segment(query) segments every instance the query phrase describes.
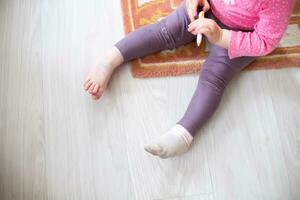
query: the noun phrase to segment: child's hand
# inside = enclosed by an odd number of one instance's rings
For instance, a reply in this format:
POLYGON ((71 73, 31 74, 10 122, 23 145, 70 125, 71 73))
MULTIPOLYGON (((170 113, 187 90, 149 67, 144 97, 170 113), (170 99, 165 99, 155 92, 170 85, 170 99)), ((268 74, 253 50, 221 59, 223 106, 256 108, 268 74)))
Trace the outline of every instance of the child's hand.
POLYGON ((199 5, 203 6, 203 11, 205 12, 209 10, 210 8, 209 4, 207 0, 186 0, 186 3, 187 11, 191 21, 193 22, 197 17, 198 13, 197 15, 197 9, 199 5))
POLYGON ((204 34, 210 42, 214 44, 219 42, 222 38, 222 35, 223 31, 215 21, 210 19, 205 18, 201 18, 196 20, 190 24, 189 25, 188 31, 195 35, 200 34, 204 34))

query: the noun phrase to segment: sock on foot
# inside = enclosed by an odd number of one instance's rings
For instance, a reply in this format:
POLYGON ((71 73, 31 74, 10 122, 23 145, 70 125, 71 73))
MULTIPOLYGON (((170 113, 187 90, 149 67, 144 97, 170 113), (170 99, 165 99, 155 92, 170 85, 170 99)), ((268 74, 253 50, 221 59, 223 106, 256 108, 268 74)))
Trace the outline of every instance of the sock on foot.
POLYGON ((184 153, 187 152, 193 139, 193 136, 182 126, 178 124, 176 124, 173 128, 163 135, 155 139, 149 143, 144 146, 145 150, 153 155, 160 156, 158 157, 164 158, 168 158, 176 156, 184 153))

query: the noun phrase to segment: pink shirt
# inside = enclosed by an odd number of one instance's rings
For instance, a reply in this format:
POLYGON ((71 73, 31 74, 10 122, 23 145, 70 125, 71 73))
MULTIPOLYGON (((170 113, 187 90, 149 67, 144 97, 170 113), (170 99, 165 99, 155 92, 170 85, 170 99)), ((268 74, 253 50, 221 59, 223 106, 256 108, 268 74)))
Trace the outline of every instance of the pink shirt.
POLYGON ((261 56, 269 54, 277 45, 283 36, 284 33, 287 28, 288 23, 292 10, 293 4, 292 0, 210 0, 210 3, 213 14, 222 22, 226 25, 230 27, 242 30, 251 30, 251 32, 235 31, 231 31, 231 37, 228 52, 230 59, 242 56, 261 56))

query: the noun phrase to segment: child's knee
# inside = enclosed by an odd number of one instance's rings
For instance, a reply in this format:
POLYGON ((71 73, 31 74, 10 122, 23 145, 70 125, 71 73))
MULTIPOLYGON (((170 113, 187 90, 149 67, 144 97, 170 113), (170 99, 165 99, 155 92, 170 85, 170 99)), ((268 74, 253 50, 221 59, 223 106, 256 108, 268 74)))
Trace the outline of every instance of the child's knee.
POLYGON ((143 34, 141 35, 152 35, 153 38, 148 45, 149 46, 153 46, 151 45, 158 46, 158 45, 162 46, 161 50, 168 49, 172 49, 176 48, 176 44, 174 38, 173 38, 171 33, 168 29, 164 21, 163 21, 156 22, 158 23, 147 25, 143 30, 143 34), (156 43, 153 41, 157 41, 156 43))
POLYGON ((203 67, 203 68, 200 75, 199 82, 207 87, 209 87, 219 94, 223 94, 222 93, 232 78, 233 76, 232 71, 228 69, 226 69, 226 66, 216 66, 212 67, 203 67))

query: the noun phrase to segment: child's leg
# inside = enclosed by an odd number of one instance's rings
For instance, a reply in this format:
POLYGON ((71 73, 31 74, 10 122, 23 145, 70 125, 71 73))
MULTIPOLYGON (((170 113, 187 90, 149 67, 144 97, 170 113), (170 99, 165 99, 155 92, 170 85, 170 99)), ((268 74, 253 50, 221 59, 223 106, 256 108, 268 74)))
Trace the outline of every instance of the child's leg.
POLYGON ((245 67, 252 62, 256 58, 252 57, 241 57, 233 59, 229 59, 228 54, 228 50, 221 48, 213 44, 210 55, 204 64, 200 74, 198 84, 191 101, 182 119, 178 123, 186 128, 193 137, 196 133, 212 115, 214 113, 218 106, 225 88, 230 81, 245 67))
POLYGON ((108 55, 104 57, 100 66, 93 69, 89 73, 84 85, 85 89, 92 95, 93 99, 99 99, 106 87, 114 69, 124 62, 125 62, 167 49, 172 49, 188 43, 195 39, 194 35, 187 31, 190 20, 187 12, 185 0, 183 1, 177 9, 168 16, 157 23, 144 26, 130 33, 120 41, 115 44, 108 55))
POLYGON ((155 155, 157 155, 163 158, 171 157, 186 152, 188 149, 193 137, 196 133, 212 115, 214 113, 218 106, 225 88, 232 78, 242 70, 246 66, 255 59, 252 57, 242 57, 229 60, 228 51, 229 50, 213 45, 212 46, 209 56, 203 65, 196 90, 188 107, 183 117, 173 129, 159 138, 155 140, 145 147, 147 151, 155 155))
POLYGON ((190 19, 187 12, 186 4, 184 0, 175 11, 174 11, 168 16, 157 23, 144 26, 130 33, 123 39, 114 45, 120 50, 124 58, 124 62, 125 62, 148 55, 157 52, 167 49, 173 49, 180 46, 188 43, 195 39, 196 36, 187 31, 188 26, 190 23, 190 19))

